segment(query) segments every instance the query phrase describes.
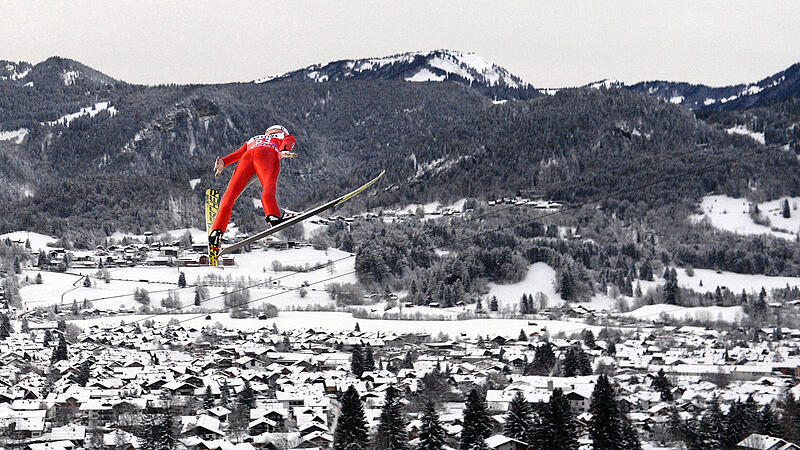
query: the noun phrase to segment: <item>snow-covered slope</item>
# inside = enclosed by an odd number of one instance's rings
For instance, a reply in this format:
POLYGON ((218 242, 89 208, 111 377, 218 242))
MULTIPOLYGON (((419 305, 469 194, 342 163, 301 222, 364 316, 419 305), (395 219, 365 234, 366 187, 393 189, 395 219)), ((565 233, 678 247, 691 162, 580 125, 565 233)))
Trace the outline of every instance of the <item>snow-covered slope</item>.
POLYGON ((703 197, 700 207, 702 214, 691 215, 690 220, 696 222, 707 220, 710 225, 719 229, 745 235, 752 235, 767 234, 794 241, 800 229, 800 212, 796 209, 800 202, 800 198, 785 197, 771 201, 758 204, 761 216, 760 223, 756 223, 750 214, 751 202, 745 199, 732 198, 724 195, 710 195, 703 197), (784 200, 788 200, 790 207, 790 217, 784 218, 782 212, 782 207, 784 200))
POLYGON ((613 87, 621 87, 645 93, 695 109, 732 110, 760 106, 791 97, 797 97, 800 92, 800 63, 793 65, 785 70, 756 82, 720 87, 712 87, 704 85, 681 82, 657 81, 649 81, 628 85, 617 83, 613 87))
POLYGON ((436 50, 427 52, 413 52, 377 58, 337 61, 325 64, 319 64, 285 74, 269 76, 254 81, 260 83, 281 80, 297 80, 317 82, 337 81, 355 79, 390 79, 414 82, 441 82, 447 80, 459 82, 487 93, 501 94, 507 92, 506 97, 527 98, 538 94, 528 83, 503 68, 487 61, 475 53, 447 50, 436 50))

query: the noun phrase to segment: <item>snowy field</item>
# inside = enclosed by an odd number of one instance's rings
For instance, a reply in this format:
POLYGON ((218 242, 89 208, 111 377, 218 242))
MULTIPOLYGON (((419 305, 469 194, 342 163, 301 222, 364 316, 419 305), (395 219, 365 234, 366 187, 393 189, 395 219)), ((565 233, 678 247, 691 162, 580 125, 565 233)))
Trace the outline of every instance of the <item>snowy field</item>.
MULTIPOLYGON (((330 283, 356 283, 353 255, 334 249, 323 251, 306 247, 298 249, 278 250, 257 250, 235 256, 237 267, 212 268, 208 266, 179 268, 156 266, 145 266, 108 269, 113 280, 109 283, 93 278, 93 287, 83 287, 81 275, 95 276, 97 269, 73 269, 67 274, 42 272, 43 285, 32 284, 19 289, 27 309, 55 304, 70 305, 75 301, 92 300, 94 307, 105 309, 116 309, 120 307, 139 307, 132 297, 133 289, 142 288, 150 291, 151 305, 160 306, 160 300, 168 295, 170 290, 176 291, 182 305, 193 308, 194 286, 178 290, 177 283, 180 271, 184 272, 188 283, 193 284, 211 275, 220 276, 234 284, 238 281, 248 286, 259 285, 249 290, 254 307, 264 302, 271 303, 281 309, 290 309, 315 305, 331 306, 332 302, 324 288, 330 283), (300 266, 324 264, 330 261, 338 261, 332 266, 308 272, 274 271, 272 265, 275 260, 284 265, 300 266), (302 298, 296 289, 306 282, 310 285, 306 290, 308 294, 302 298)), ((203 303, 202 307, 218 309, 223 307, 222 297, 203 303)), ((221 296, 224 287, 211 285, 208 289, 211 296, 221 296)), ((27 269, 23 274, 32 282, 39 272, 27 269)))
POLYGON ((790 240, 795 240, 800 227, 800 212, 798 208, 800 197, 785 197, 767 202, 758 205, 762 215, 769 219, 770 226, 756 224, 749 215, 750 203, 747 199, 738 199, 722 195, 712 195, 703 197, 700 207, 704 213, 690 216, 690 220, 697 222, 706 219, 714 228, 744 235, 752 235, 769 234, 773 236, 790 240), (782 205, 785 198, 789 201, 791 217, 785 219, 782 215, 782 205))
MULTIPOLYGON (((682 267, 677 269, 679 286, 702 293, 715 291, 717 287, 726 287, 735 294, 739 295, 743 289, 749 294, 757 294, 763 286, 769 293, 770 289, 800 286, 800 278, 794 277, 771 276, 747 274, 742 274, 724 271, 717 271, 709 269, 694 269, 694 276, 690 277, 682 267)), ((638 280, 644 293, 649 289, 664 284, 664 279, 660 277, 653 281, 638 280)))
POLYGON ((546 263, 540 262, 530 266, 524 279, 518 283, 504 284, 489 283, 489 292, 486 298, 491 299, 494 295, 498 298, 499 311, 518 309, 522 294, 534 295, 539 292, 545 294, 548 299, 548 306, 561 306, 564 302, 559 294, 555 292, 555 283, 556 271, 546 263))
POLYGON ((4 240, 7 238, 13 241, 18 241, 24 244, 26 240, 29 240, 31 245, 32 250, 46 249, 48 248, 47 244, 56 242, 58 238, 37 233, 22 231, 18 231, 0 235, 0 239, 4 240))
POLYGON ((232 319, 226 314, 211 314, 209 321, 206 314, 188 315, 137 315, 109 317, 69 321, 83 329, 94 325, 103 326, 116 326, 123 320, 126 324, 151 319, 157 324, 164 325, 173 318, 188 326, 200 327, 209 326, 219 322, 229 329, 244 330, 253 330, 272 327, 273 323, 281 330, 297 329, 304 330, 348 331, 354 329, 357 322, 363 332, 428 333, 435 337, 440 333, 445 333, 452 339, 462 336, 472 338, 480 336, 497 335, 516 338, 521 328, 528 332, 545 330, 552 335, 563 331, 567 334, 578 333, 587 328, 598 334, 602 327, 573 322, 559 321, 537 320, 535 326, 529 325, 527 320, 507 319, 478 319, 459 321, 427 321, 354 319, 351 314, 343 312, 280 312, 278 317, 266 320, 250 319, 232 319))
POLYGON ((624 314, 625 316, 647 321, 656 321, 663 315, 676 320, 695 320, 712 321, 732 323, 738 323, 747 316, 745 314, 740 306, 722 307, 717 306, 703 307, 683 307, 675 305, 661 304, 648 305, 624 314))

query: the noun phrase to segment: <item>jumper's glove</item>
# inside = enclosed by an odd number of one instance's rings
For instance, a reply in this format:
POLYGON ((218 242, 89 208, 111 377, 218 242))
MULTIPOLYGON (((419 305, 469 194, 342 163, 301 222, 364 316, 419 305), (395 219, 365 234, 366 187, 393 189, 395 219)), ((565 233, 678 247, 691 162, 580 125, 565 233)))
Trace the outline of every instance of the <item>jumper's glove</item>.
POLYGON ((225 166, 224 162, 221 158, 217 157, 215 161, 214 170, 215 177, 219 176, 223 170, 225 166))
POLYGON ((290 158, 288 159, 294 158, 298 156, 296 153, 294 153, 287 151, 282 151, 280 152, 279 153, 279 159, 286 158, 290 158))

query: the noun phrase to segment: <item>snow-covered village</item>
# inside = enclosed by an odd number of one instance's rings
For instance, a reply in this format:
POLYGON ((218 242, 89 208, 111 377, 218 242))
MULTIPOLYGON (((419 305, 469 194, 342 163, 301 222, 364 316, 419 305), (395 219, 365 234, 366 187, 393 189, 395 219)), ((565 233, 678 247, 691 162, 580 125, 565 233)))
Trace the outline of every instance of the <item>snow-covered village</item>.
POLYGON ((0 450, 800 450, 800 26, 800 11, 793 2, 684 2, 511 0, 406 1, 218 0, 32 2, 0 1, 0 233, 0 450))

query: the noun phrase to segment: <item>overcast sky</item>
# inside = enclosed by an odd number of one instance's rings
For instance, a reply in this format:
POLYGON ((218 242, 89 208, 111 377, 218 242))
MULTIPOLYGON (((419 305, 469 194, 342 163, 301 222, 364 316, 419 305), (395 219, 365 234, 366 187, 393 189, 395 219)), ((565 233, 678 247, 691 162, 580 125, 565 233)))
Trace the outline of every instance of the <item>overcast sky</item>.
POLYGON ((797 2, 717 1, 488 1, 293 1, 289 2, 243 1, 168 1, 162 0, 62 1, 1 0, 0 5, 0 59, 37 63, 54 54, 74 59, 118 79, 139 83, 169 83, 245 81, 332 60, 381 56, 410 51, 444 48, 475 52, 540 88, 580 85, 608 77, 630 82, 663 79, 722 85, 759 80, 800 61, 800 6, 797 2))

